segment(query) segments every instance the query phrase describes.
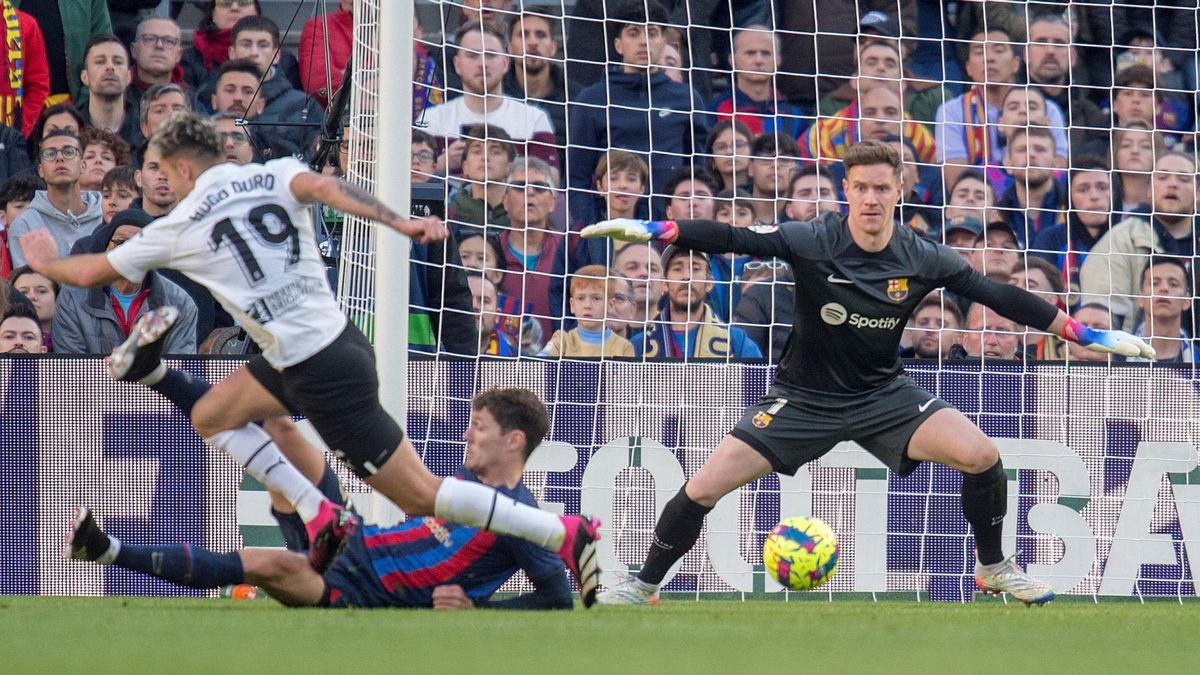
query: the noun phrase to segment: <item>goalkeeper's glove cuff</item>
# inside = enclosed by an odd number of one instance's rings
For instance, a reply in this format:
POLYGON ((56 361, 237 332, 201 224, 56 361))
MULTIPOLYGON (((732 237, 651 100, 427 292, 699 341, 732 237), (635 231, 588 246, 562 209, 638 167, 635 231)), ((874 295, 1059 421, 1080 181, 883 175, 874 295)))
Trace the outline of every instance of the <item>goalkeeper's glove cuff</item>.
POLYGON ((1077 343, 1083 346, 1090 344, 1095 341, 1095 330, 1082 324, 1074 318, 1068 317, 1064 324, 1060 335, 1063 339, 1077 343))
POLYGON ((667 220, 663 221, 648 221, 646 225, 648 231, 655 240, 664 242, 669 244, 674 242, 678 236, 679 232, 678 224, 673 220, 667 220))

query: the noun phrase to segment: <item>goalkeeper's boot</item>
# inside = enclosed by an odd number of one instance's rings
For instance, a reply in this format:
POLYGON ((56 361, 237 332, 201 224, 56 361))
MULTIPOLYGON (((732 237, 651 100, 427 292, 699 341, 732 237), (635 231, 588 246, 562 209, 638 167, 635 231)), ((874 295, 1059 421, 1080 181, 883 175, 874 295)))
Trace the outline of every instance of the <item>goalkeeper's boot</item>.
POLYGON ((113 542, 107 534, 97 524, 89 508, 85 506, 78 509, 71 532, 67 535, 65 548, 63 552, 64 557, 77 560, 109 562, 100 560, 112 549, 113 542))
POLYGON ((589 516, 580 515, 562 516, 565 533, 563 543, 558 552, 559 557, 563 560, 579 584, 581 601, 585 608, 590 608, 595 602, 599 581, 600 571, 596 543, 601 537, 599 532, 600 520, 589 516))
POLYGON ((361 524, 359 518, 351 511, 325 498, 321 504, 318 514, 315 518, 305 523, 309 541, 308 557, 310 565, 319 573, 324 573, 345 547, 349 540, 358 530, 361 524))
POLYGON ((656 605, 659 601, 659 590, 657 585, 645 582, 632 575, 622 575, 621 580, 598 595, 597 602, 602 605, 656 605))
POLYGON ((997 595, 1008 593, 1028 606, 1035 604, 1040 605, 1055 599, 1055 592, 1049 584, 1035 579, 1016 566, 1015 555, 993 565, 983 565, 977 562, 975 572, 976 585, 982 592, 997 595))
POLYGON ((153 374, 157 375, 156 381, 161 379, 166 367, 161 363, 161 357, 165 343, 165 336, 181 315, 177 308, 170 306, 163 306, 148 312, 139 318, 129 336, 122 344, 117 346, 105 360, 105 364, 110 376, 117 381, 136 382, 143 381, 153 374))

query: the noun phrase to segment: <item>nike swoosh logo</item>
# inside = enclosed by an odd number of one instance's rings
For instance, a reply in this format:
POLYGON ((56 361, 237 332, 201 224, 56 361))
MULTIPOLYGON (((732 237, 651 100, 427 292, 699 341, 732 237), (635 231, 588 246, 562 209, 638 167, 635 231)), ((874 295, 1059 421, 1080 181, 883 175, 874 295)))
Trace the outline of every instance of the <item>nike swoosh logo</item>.
POLYGON ((830 283, 839 284, 853 284, 854 282, 850 280, 836 277, 834 274, 830 274, 827 279, 830 283))
POLYGON ((928 408, 936 399, 932 399, 918 406, 919 412, 925 412, 928 408))

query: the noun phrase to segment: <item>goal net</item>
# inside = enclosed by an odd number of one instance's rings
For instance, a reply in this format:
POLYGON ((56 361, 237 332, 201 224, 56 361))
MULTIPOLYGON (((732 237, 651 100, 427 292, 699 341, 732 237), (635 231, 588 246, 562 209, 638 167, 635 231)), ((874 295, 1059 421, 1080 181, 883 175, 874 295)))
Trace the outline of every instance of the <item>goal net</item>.
MULTIPOLYGON (((658 513, 769 384, 792 323, 794 285, 785 263, 742 256, 682 257, 644 245, 625 248, 580 238, 580 228, 608 218, 708 218, 761 229, 846 209, 842 156, 857 140, 880 139, 902 155, 903 179, 896 226, 954 248, 980 273, 1036 292, 1090 326, 1122 328, 1152 340, 1162 359, 1152 363, 1116 363, 942 293, 929 296, 911 320, 901 348, 916 382, 964 412, 998 443, 1010 479, 1004 550, 1060 591, 1078 595, 1194 597, 1200 562, 1200 515, 1194 331, 1196 10, 1183 3, 892 2, 645 2, 465 0, 415 4, 413 79, 380 78, 380 0, 356 0, 347 178, 370 189, 385 171, 412 174, 413 213, 442 215, 456 237, 451 245, 414 246, 409 266, 409 345, 376 343, 376 350, 408 350, 406 428, 432 470, 446 476, 462 463, 471 396, 491 386, 525 386, 541 395, 553 417, 551 434, 529 463, 526 481, 545 508, 597 514, 605 519, 604 583, 642 564, 658 513), (411 158, 375 142, 384 124, 412 128, 411 158), (380 87, 412 88, 413 110, 379 110, 380 87)), ((832 525, 841 542, 840 568, 823 591, 969 601, 973 595, 973 540, 961 514, 958 472, 925 464, 907 478, 892 474, 859 447, 847 442, 792 476, 768 475, 723 499, 663 590, 698 597, 758 597, 782 592, 762 571, 762 540, 781 517, 813 514, 832 525)), ((376 258, 376 227, 350 217, 342 233, 338 296, 349 315, 371 333, 377 272, 397 262, 376 258)), ((844 313, 800 318, 870 331, 872 317, 849 318, 844 313)), ((898 302, 908 295, 907 279, 893 279, 879 290, 898 302)))

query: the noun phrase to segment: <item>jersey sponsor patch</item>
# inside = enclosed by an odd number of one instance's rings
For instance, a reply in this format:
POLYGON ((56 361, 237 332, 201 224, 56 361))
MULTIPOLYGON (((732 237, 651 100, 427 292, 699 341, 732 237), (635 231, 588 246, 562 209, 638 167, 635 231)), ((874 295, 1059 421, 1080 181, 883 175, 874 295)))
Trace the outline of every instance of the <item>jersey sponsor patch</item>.
POLYGON ((908 294, 908 278, 900 278, 896 279, 889 279, 887 286, 887 294, 888 298, 894 301, 899 302, 905 299, 908 294))
POLYGON ((820 316, 827 324, 835 326, 843 324, 846 320, 848 316, 848 312, 844 306, 838 303, 828 303, 820 308, 820 316))
POLYGON ((749 230, 758 234, 769 234, 778 231, 778 226, 774 224, 757 224, 749 227, 749 230))

